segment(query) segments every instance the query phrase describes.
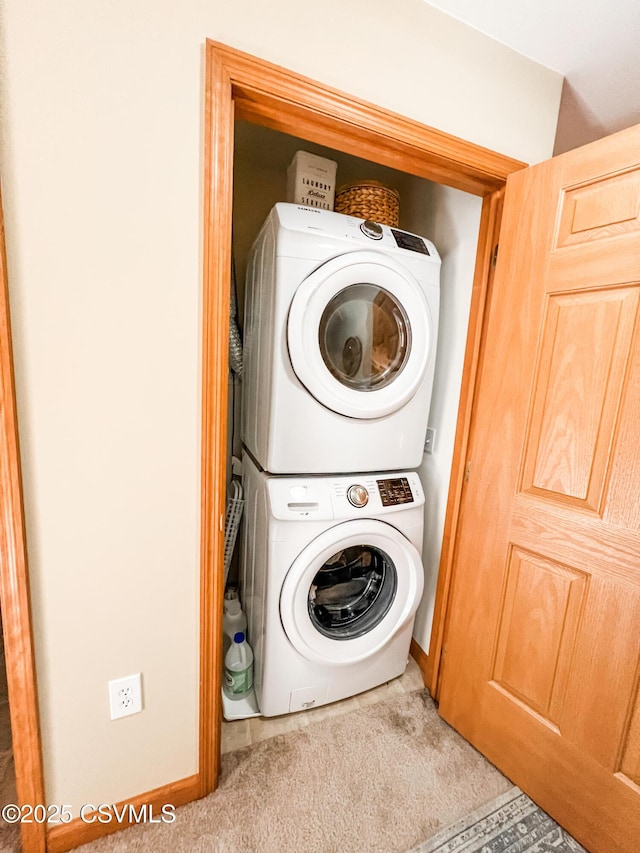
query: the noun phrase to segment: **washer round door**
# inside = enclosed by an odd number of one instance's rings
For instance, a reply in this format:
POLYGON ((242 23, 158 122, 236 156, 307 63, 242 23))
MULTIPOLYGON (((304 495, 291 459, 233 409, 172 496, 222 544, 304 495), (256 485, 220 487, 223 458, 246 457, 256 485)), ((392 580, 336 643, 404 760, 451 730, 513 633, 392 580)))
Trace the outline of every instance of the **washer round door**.
POLYGON ((421 558, 413 544, 393 526, 377 519, 345 521, 324 532, 305 547, 290 567, 283 584, 280 597, 280 613, 283 626, 289 640, 297 651, 309 660, 325 664, 346 665, 362 661, 378 652, 414 616, 422 595, 424 579, 421 558))
POLYGON ((331 410, 350 417, 367 419, 381 417, 400 409, 414 395, 424 378, 433 346, 433 324, 426 296, 414 276, 392 258, 377 252, 357 251, 334 258, 321 265, 299 285, 292 300, 287 321, 287 342, 292 368, 300 381, 314 398, 331 410))

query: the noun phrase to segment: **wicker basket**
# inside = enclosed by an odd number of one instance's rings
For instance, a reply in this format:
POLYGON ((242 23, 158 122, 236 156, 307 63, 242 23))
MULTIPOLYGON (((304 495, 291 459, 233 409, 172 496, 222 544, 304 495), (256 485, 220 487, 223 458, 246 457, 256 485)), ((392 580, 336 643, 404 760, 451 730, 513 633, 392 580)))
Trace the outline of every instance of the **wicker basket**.
POLYGON ((399 193, 372 180, 341 187, 335 194, 334 211, 362 218, 391 226, 399 226, 399 193))

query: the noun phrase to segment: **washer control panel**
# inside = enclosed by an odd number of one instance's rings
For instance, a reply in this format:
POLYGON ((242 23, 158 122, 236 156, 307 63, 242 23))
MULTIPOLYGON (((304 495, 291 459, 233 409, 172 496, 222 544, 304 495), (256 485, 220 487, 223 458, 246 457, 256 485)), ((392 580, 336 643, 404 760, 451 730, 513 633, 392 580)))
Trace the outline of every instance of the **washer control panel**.
POLYGON ((400 477, 391 479, 380 479, 376 480, 382 504, 385 507, 415 502, 410 484, 406 477, 400 477))
POLYGON ((417 472, 399 472, 353 473, 336 477, 329 477, 321 475, 291 476, 266 476, 269 498, 270 513, 275 519, 316 521, 325 520, 347 520, 357 518, 366 518, 414 510, 424 505, 425 497, 417 472))
POLYGON ((347 500, 355 507, 365 507, 369 500, 369 494, 367 489, 365 486, 358 484, 352 484, 347 490, 347 500))

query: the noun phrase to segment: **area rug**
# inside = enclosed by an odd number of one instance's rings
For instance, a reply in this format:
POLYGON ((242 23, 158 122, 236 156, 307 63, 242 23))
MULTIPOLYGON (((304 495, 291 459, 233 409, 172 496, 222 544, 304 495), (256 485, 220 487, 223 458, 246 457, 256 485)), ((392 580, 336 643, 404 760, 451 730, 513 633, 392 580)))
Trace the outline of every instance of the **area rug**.
POLYGON ((220 786, 211 796, 177 809, 175 824, 137 826, 79 848, 82 853, 235 853, 403 853, 512 787, 511 783, 440 718, 427 691, 417 690, 338 716, 313 722, 299 730, 271 738, 223 756, 220 786))
POLYGON ((587 853, 582 846, 557 824, 517 787, 513 788, 413 849, 410 853, 549 853, 587 853))

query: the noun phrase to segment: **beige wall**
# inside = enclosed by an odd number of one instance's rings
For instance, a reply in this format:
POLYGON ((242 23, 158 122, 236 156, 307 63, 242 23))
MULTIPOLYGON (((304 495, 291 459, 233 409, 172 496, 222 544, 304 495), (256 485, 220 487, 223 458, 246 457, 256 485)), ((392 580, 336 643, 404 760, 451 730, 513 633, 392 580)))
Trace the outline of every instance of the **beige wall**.
POLYGON ((74 804, 119 800, 197 771, 199 456, 199 380, 203 47, 206 36, 223 41, 437 127, 529 162, 544 159, 552 150, 561 80, 558 76, 453 21, 418 0, 390 3, 382 0, 328 0, 320 6, 291 0, 216 2, 41 0, 5 0, 0 165, 3 182, 19 408, 47 801, 74 804), (106 681, 138 671, 143 673, 145 711, 138 716, 109 721, 106 681))

